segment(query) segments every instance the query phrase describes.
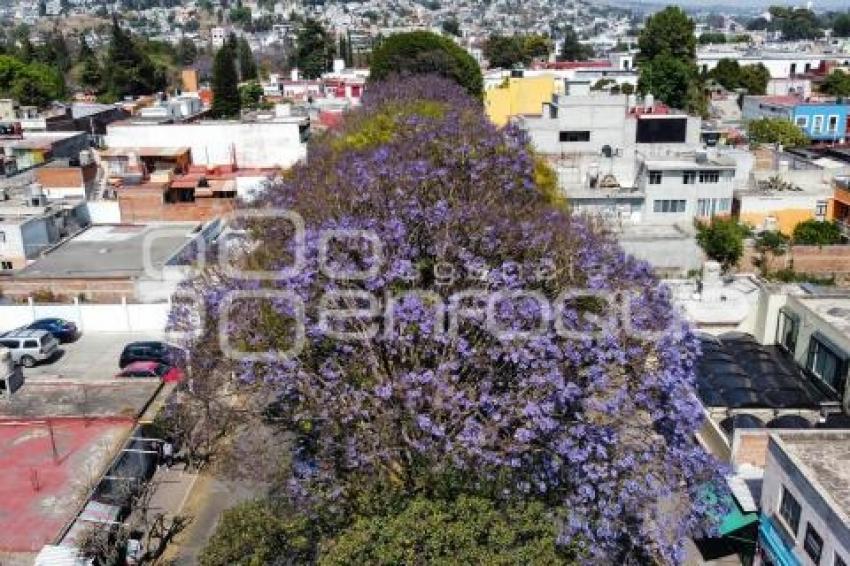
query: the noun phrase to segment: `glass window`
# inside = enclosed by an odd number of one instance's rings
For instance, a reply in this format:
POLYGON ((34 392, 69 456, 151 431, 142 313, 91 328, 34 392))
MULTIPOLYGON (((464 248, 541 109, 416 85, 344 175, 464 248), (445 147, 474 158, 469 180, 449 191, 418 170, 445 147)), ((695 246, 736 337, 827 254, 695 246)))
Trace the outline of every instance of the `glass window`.
POLYGON ((814 529, 810 523, 807 523, 803 547, 806 553, 812 560, 815 564, 819 564, 823 548, 823 539, 814 529))
POLYGON ((697 176, 695 171, 687 171, 683 173, 683 183, 686 184, 695 184, 696 182, 696 176, 697 176))
POLYGON ((800 504, 797 501, 785 487, 783 487, 782 499, 780 505, 779 514, 791 530, 794 537, 796 538, 799 525, 801 510, 800 504))
POLYGON ((786 350, 793 355, 796 349, 796 343, 798 332, 798 321, 787 312, 780 311, 777 329, 777 343, 786 350))
POLYGON ((661 184, 662 178, 662 172, 658 171, 649 171, 649 185, 656 185, 661 184))
POLYGON ((823 131, 823 127, 824 117, 821 115, 813 117, 813 122, 812 133, 820 133, 823 131))
POLYGON ((821 217, 825 216, 827 212, 828 204, 826 201, 817 201, 816 206, 816 216, 821 216, 821 217))
POLYGON ((732 198, 723 198, 719 200, 718 212, 730 212, 732 207, 732 198))
POLYGON ((804 129, 808 126, 808 117, 804 116, 800 116, 796 117, 796 124, 800 127, 804 129))
POLYGON ((686 211, 686 200, 668 200, 654 200, 653 207, 654 212, 667 213, 682 213, 686 211))
POLYGON ((33 340, 26 340, 24 344, 24 348, 38 348, 39 346, 37 341, 33 340))
POLYGON ((561 131, 559 136, 560 142, 586 142, 590 141, 590 131, 561 131))
POLYGON ((808 354, 807 367, 812 373, 835 391, 839 392, 843 390, 843 359, 828 346, 813 336, 810 341, 808 354))
POLYGON ((0 243, 5 243, 6 239, 6 235, 4 231, 0 231, 0 243))
POLYGON ((699 183, 718 183, 720 178, 719 171, 699 171, 699 183))
POLYGON ((9 270, 13 269, 13 267, 12 262, 8 261, 3 261, 1 262, 0 263, 0 268, 4 270, 9 270))
POLYGON ((829 116, 828 125, 828 132, 831 133, 836 133, 838 129, 838 116, 832 115, 833 116, 829 116))

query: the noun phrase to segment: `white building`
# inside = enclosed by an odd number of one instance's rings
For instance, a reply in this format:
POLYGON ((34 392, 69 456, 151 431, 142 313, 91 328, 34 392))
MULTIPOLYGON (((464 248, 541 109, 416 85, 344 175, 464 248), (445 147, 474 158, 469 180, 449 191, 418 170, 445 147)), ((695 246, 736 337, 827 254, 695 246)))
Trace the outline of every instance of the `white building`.
POLYGON ((127 122, 108 125, 105 140, 107 147, 131 148, 136 147, 156 148, 178 146, 191 148, 192 163, 200 165, 217 165, 234 164, 241 168, 290 167, 306 158, 306 144, 309 133, 309 122, 306 117, 269 115, 253 121, 242 120, 222 121, 203 121, 195 123, 170 124, 127 122))
POLYGON ((850 53, 813 53, 800 50, 792 51, 746 51, 724 48, 706 48, 698 51, 697 56, 697 64, 702 72, 707 72, 715 68, 721 59, 730 59, 736 61, 742 66, 753 65, 761 63, 768 69, 772 78, 787 78, 818 69, 827 63, 846 65, 850 64, 850 53))

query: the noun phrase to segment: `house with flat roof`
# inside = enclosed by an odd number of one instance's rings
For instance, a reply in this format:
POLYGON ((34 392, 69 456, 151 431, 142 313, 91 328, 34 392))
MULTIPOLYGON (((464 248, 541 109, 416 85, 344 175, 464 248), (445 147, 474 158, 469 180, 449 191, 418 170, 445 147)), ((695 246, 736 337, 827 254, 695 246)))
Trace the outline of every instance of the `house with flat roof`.
POLYGON ((744 96, 742 111, 744 120, 756 120, 762 118, 782 118, 790 121, 799 126, 813 142, 823 142, 842 143, 848 138, 848 117, 850 113, 850 104, 836 100, 812 101, 792 95, 784 96, 744 96))
POLYGON ((850 563, 850 448, 850 431, 783 431, 770 434, 761 491, 761 510, 756 564, 768 566, 778 565, 818 565, 843 566, 850 563))

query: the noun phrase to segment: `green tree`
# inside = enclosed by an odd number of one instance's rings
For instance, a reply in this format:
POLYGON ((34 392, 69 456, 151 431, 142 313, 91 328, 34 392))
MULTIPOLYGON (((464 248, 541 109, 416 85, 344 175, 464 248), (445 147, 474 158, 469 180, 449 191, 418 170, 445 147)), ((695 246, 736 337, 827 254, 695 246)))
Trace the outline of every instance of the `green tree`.
POLYGON ((756 237, 754 246, 760 257, 756 261, 763 277, 767 277, 770 270, 770 258, 784 255, 787 251, 789 238, 780 232, 776 231, 765 231, 756 237))
POLYGON ((696 80, 696 67, 671 56, 662 55, 642 64, 639 81, 638 88, 643 94, 652 93, 657 99, 674 108, 691 110, 693 106, 691 90, 696 80))
POLYGON ((202 566, 261 566, 294 563, 310 563, 312 556, 312 545, 308 536, 310 523, 296 515, 279 511, 266 502, 252 501, 240 504, 224 512, 216 529, 200 556, 199 561, 202 566))
POLYGON ((741 87, 741 68, 738 62, 732 59, 722 58, 717 64, 708 74, 710 78, 715 80, 728 90, 733 90, 741 87))
POLYGON ((241 85, 239 88, 241 107, 244 109, 256 109, 262 106, 261 102, 263 95, 263 87, 258 83, 254 81, 241 85))
POLYGON ((340 566, 352 564, 423 564, 554 565, 568 563, 556 550, 556 524, 541 503, 517 503, 500 510, 492 501, 477 497, 461 496, 451 502, 435 501, 420 497, 413 500, 400 512, 355 519, 353 524, 339 535, 323 544, 319 560, 320 566, 340 566))
POLYGON ((235 55, 231 46, 226 44, 216 52, 213 67, 212 87, 213 93, 213 100, 210 113, 216 118, 231 118, 239 116, 241 103, 238 87, 238 77, 235 60, 235 55))
POLYGON ((180 65, 185 66, 189 66, 194 63, 198 55, 198 51, 194 41, 183 36, 177 46, 177 59, 180 65))
POLYGON ((698 225, 697 241, 709 258, 719 262, 726 271, 738 263, 743 253, 743 239, 748 231, 733 219, 715 219, 709 224, 702 224, 698 225))
POLYGON ((727 41, 726 35, 724 33, 714 32, 707 32, 700 35, 698 41, 700 45, 715 44, 725 44, 727 41))
POLYGON ((800 127, 788 120, 783 118, 762 118, 748 123, 748 132, 750 141, 756 143, 780 144, 784 146, 791 147, 804 145, 808 143, 808 139, 806 135, 800 127))
POLYGON ((522 46, 523 50, 529 60, 540 59, 547 59, 552 50, 552 44, 550 40, 542 35, 534 34, 522 37, 522 46))
POLYGON ((247 40, 243 37, 238 40, 237 47, 239 74, 241 81, 250 81, 258 78, 258 71, 255 59, 249 44, 247 40))
POLYGON ((564 28, 561 53, 559 54, 558 59, 564 61, 583 61, 591 58, 594 54, 592 47, 581 43, 577 34, 572 26, 568 25, 564 28))
POLYGON ((460 29, 460 24, 456 18, 452 17, 447 19, 443 21, 441 27, 443 32, 456 37, 460 37, 461 34, 460 29))
POLYGON ((462 85, 472 96, 481 97, 483 90, 483 79, 480 68, 472 56, 450 39, 429 32, 415 31, 415 32, 396 34, 387 38, 372 53, 370 81, 374 82, 383 80, 394 74, 426 74, 433 73, 447 77, 462 85))
POLYGON ((816 245, 820 246, 837 244, 841 242, 841 232, 838 226, 835 222, 818 221, 812 219, 797 224, 794 229, 792 238, 795 244, 804 245, 816 245))
POLYGON ((120 27, 117 16, 113 15, 111 31, 111 39, 103 70, 105 86, 104 90, 110 98, 118 98, 128 95, 135 96, 151 93, 164 88, 166 83, 164 73, 154 65, 151 59, 139 46, 134 40, 130 33, 126 32, 120 27))
POLYGON ((850 37, 850 13, 844 13, 837 16, 833 22, 833 35, 839 37, 850 37))
POLYGON ((741 68, 740 81, 740 86, 745 89, 750 95, 764 95, 771 77, 770 72, 762 63, 752 65, 748 65, 741 68))
POLYGON ((527 65, 531 60, 526 52, 524 48, 523 41, 520 36, 505 36, 497 34, 489 37, 483 49, 483 54, 491 67, 510 69, 516 66, 527 65))
POLYGON ((640 61, 650 61, 660 56, 666 56, 675 58, 684 62, 694 63, 696 54, 696 39, 694 35, 695 24, 681 8, 671 6, 649 17, 639 37, 638 44, 640 51, 639 57, 640 61))
POLYGON ((296 36, 296 48, 290 63, 292 67, 297 67, 306 78, 313 79, 318 78, 329 69, 332 63, 334 48, 334 42, 332 38, 317 20, 307 19, 296 36))
POLYGON ((850 96, 850 75, 840 70, 834 70, 831 74, 827 76, 821 84, 820 89, 823 93, 835 96, 850 96))

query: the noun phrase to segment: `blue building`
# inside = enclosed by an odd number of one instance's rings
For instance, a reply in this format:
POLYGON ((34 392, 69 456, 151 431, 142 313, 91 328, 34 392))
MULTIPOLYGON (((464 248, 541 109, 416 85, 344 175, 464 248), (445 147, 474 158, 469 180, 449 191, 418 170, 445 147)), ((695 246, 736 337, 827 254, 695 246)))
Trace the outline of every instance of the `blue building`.
POLYGON ((850 115, 850 104, 842 102, 804 102, 793 96, 746 96, 744 100, 742 111, 744 120, 754 120, 767 117, 772 118, 785 118, 800 126, 810 139, 814 142, 832 142, 841 143, 848 140, 848 115, 850 115))

